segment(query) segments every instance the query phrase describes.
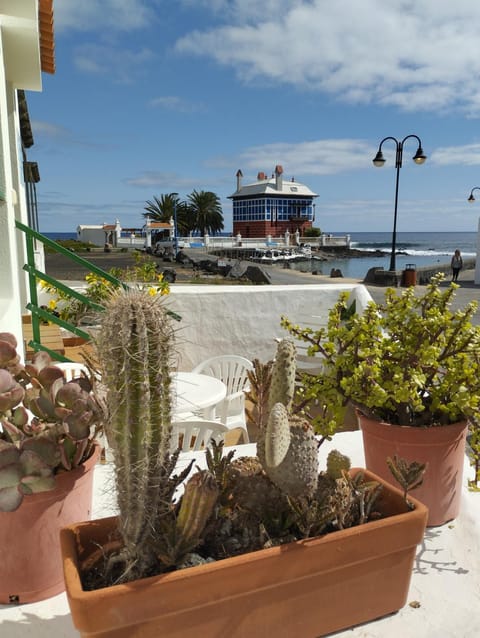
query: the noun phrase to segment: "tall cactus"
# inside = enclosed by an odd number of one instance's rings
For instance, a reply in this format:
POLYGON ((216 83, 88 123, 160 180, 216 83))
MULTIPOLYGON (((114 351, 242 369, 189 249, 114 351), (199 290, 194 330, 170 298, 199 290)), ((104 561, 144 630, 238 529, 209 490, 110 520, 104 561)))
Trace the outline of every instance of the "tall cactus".
POLYGON ((96 341, 96 352, 102 375, 102 383, 106 386, 108 411, 107 436, 114 457, 121 533, 124 541, 124 558, 127 571, 140 573, 152 560, 152 538, 159 521, 165 514, 170 504, 165 502, 165 491, 160 483, 169 483, 169 474, 165 470, 169 463, 172 400, 171 393, 171 375, 175 344, 174 332, 168 312, 159 297, 153 297, 143 290, 116 291, 107 302, 96 341))
POLYGON ((268 400, 269 413, 267 426, 257 446, 258 456, 269 478, 283 491, 290 496, 312 495, 316 491, 318 474, 318 462, 317 445, 311 425, 303 417, 291 415, 295 390, 296 360, 296 348, 292 340, 283 340, 278 343, 268 400))
POLYGON ((275 360, 273 364, 272 378, 270 388, 268 404, 270 411, 276 403, 282 403, 290 414, 292 408, 295 391, 296 363, 296 348, 293 341, 289 339, 283 339, 278 342, 275 360))

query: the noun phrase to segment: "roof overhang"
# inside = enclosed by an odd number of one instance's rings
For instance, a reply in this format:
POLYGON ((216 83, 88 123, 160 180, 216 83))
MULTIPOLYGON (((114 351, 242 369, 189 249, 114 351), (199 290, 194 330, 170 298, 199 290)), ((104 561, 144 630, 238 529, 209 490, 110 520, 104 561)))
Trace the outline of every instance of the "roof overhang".
POLYGON ((55 71, 54 48, 53 5, 53 0, 0 0, 0 25, 2 37, 6 78, 16 88, 21 88, 27 90, 42 90, 41 71, 52 73, 55 71))

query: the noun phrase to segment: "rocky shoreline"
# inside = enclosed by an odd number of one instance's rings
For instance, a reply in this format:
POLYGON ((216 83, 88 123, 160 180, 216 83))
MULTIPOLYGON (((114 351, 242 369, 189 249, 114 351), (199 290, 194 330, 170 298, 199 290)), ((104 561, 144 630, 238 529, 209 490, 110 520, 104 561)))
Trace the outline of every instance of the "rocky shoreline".
MULTIPOLYGON (((124 251, 114 249, 110 253, 99 250, 77 253, 79 256, 106 271, 115 268, 125 269, 134 267, 140 251, 124 251)), ((45 266, 47 274, 60 280, 83 280, 90 269, 77 263, 58 253, 45 253, 45 266)), ((383 256, 383 251, 364 251, 356 249, 339 248, 314 251, 315 258, 322 261, 328 261, 339 258, 349 258, 373 256, 383 256)), ((160 268, 173 268, 177 273, 192 276, 195 268, 187 269, 188 263, 180 263, 164 260, 158 257, 151 257, 157 261, 160 268), (191 269, 190 273, 184 272, 191 269)), ((179 256, 184 255, 194 262, 209 261, 217 261, 218 256, 210 255, 203 252, 199 253, 197 249, 187 249, 181 252, 179 256)))

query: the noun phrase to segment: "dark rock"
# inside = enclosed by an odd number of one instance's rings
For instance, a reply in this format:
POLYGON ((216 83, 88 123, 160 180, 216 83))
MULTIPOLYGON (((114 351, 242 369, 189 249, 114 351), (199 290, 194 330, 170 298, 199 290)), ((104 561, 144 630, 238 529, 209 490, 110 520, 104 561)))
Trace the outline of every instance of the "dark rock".
POLYGON ((342 278, 343 276, 343 275, 340 269, 331 268, 330 277, 333 278, 342 278))
POLYGON ((243 276, 254 283, 263 284, 270 284, 270 277, 261 267, 257 266, 252 266, 248 265, 243 276))
POLYGON ((193 263, 193 261, 186 253, 181 250, 179 250, 175 258, 175 262, 182 264, 189 264, 193 263))
POLYGON ((237 259, 231 267, 227 277, 235 278, 233 279, 238 279, 242 277, 245 271, 245 266, 239 261, 237 259))
POLYGON ((163 279, 163 280, 169 283, 175 283, 177 275, 176 276, 176 271, 173 269, 166 269, 162 271, 163 279))

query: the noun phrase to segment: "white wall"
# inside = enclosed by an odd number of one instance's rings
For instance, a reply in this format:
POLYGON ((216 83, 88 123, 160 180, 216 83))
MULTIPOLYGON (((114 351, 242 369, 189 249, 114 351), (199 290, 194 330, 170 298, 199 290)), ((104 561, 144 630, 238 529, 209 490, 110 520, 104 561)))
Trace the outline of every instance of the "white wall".
POLYGON ((102 226, 94 227, 83 227, 81 226, 77 228, 77 237, 79 241, 82 241, 87 243, 90 242, 95 245, 103 247, 105 243, 105 238, 106 236, 102 226))
POLYGON ((0 331, 13 332, 19 343, 23 343, 21 317, 28 299, 26 280, 27 275, 23 269, 25 261, 25 246, 22 238, 15 227, 15 219, 26 222, 27 215, 21 163, 20 129, 16 93, 17 89, 34 90, 41 90, 41 73, 38 16, 38 0, 18 0, 0 3, 0 184, 1 188, 0 211, 0 304, 0 331))
POLYGON ((280 315, 285 315, 291 320, 302 325, 324 325, 330 308, 335 304, 341 291, 351 291, 351 299, 356 299, 356 309, 360 312, 372 298, 364 285, 342 284, 248 286, 172 285, 168 303, 171 309, 181 315, 182 319, 178 324, 179 360, 179 370, 190 370, 204 359, 219 354, 236 354, 265 361, 273 358, 276 347, 275 338, 287 337, 287 332, 280 327, 280 315))
POLYGON ((15 224, 15 206, 17 199, 17 193, 14 189, 11 155, 16 159, 16 140, 11 140, 11 130, 10 121, 12 87, 6 79, 3 52, 4 54, 2 33, 0 29, 0 112, 2 116, 0 120, 0 138, 2 198, 0 202, 0 263, 0 331, 12 332, 16 337, 18 342, 22 344, 21 305, 21 287, 19 283, 18 266, 19 260, 15 224))

